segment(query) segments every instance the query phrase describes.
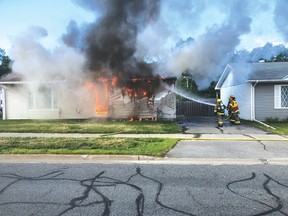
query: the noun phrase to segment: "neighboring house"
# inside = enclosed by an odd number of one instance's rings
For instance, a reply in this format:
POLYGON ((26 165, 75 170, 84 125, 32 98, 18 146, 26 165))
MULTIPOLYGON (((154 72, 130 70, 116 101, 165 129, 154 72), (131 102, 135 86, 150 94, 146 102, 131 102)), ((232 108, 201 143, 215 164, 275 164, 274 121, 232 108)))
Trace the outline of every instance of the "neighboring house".
POLYGON ((165 119, 176 119, 176 95, 165 88, 165 85, 174 85, 175 79, 172 83, 161 79, 160 84, 154 92, 153 98, 149 98, 144 95, 140 97, 136 95, 136 88, 132 89, 128 89, 111 88, 111 84, 97 82, 85 81, 74 82, 65 80, 47 81, 42 82, 30 81, 22 81, 21 77, 18 77, 12 74, 0 80, 0 91, 2 92, 3 106, 3 119, 83 119, 99 117, 103 118, 120 119, 128 119, 132 118, 136 119, 147 118, 151 119, 157 117, 157 107, 159 116, 165 119))
POLYGON ((225 105, 228 103, 228 99, 230 95, 234 95, 238 103, 240 111, 240 116, 242 119, 264 121, 270 118, 276 118, 279 120, 283 120, 288 118, 288 63, 284 62, 274 62, 272 63, 264 63, 228 64, 220 78, 215 88, 216 90, 220 90, 220 95, 225 105))
POLYGON ((0 113, 2 117, 2 109, 3 105, 2 102, 3 104, 2 97, 2 91, 0 91, 0 113))

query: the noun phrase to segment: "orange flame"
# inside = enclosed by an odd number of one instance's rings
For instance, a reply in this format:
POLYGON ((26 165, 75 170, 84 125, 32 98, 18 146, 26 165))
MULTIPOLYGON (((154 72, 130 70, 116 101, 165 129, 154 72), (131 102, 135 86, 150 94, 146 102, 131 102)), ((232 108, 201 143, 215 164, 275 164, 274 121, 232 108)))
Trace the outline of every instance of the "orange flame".
POLYGON ((102 83, 98 83, 96 84, 90 81, 85 84, 86 86, 89 90, 94 95, 95 99, 95 109, 96 114, 107 114, 108 112, 108 86, 104 78, 103 80, 102 78, 98 80, 102 83))
POLYGON ((115 87, 117 83, 117 77, 113 76, 115 77, 112 77, 112 82, 111 83, 112 87, 115 87))

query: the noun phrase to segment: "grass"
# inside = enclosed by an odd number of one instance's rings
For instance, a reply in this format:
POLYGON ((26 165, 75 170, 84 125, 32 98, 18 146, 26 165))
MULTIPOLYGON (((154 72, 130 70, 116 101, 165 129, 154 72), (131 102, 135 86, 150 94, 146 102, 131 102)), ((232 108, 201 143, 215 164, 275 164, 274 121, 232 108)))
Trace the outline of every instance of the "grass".
POLYGON ((261 128, 264 129, 266 131, 274 133, 281 135, 288 135, 288 122, 270 122, 268 123, 267 121, 266 125, 267 124, 272 127, 276 129, 269 128, 265 127, 267 128, 261 128))
POLYGON ((284 121, 280 122, 281 121, 275 122, 263 122, 266 124, 272 127, 274 127, 273 128, 270 128, 259 123, 255 122, 248 121, 244 121, 245 123, 261 129, 267 132, 269 132, 281 135, 288 135, 288 121, 284 121), (274 128, 275 128, 276 129, 272 129, 274 128))
POLYGON ((268 124, 276 129, 277 130, 272 130, 274 129, 270 130, 273 131, 275 133, 282 135, 288 135, 288 122, 276 122, 274 123, 268 123, 268 124))
POLYGON ((0 154, 99 154, 122 155, 136 155, 159 156, 159 157, 164 156, 166 152, 175 146, 179 139, 163 138, 114 138, 110 137, 92 138, 46 138, 24 137, 26 138, 18 137, 6 137, 0 139, 0 154))
MULTIPOLYGON (((137 155, 162 156, 177 143, 178 139, 144 138, 113 138, 108 136, 96 138, 56 138, 16 137, 9 137, 1 138, 0 143, 0 154, 99 154, 122 155, 137 155)), ((139 134, 143 133, 153 134, 158 133, 162 134, 173 133, 180 133, 181 129, 176 122, 146 121, 139 122, 135 121, 101 121, 95 120, 4 120, 0 120, 0 132, 33 133, 82 133, 103 134, 130 133, 139 134)))
POLYGON ((122 133, 126 134, 128 133, 141 134, 148 133, 152 134, 159 133, 178 133, 182 131, 176 122, 146 121, 139 122, 137 121, 129 122, 131 121, 107 121, 85 120, 0 120, 0 132, 6 132, 29 133, 102 133, 106 134, 109 133, 122 133))
MULTIPOLYGON (((77 120, 5 120, 0 120, 0 132, 40 133, 99 133, 108 134, 108 136, 95 138, 48 138, 26 137, 2 137, 0 141, 0 154, 99 154, 122 155, 133 155, 164 156, 166 152, 175 146, 179 139, 161 138, 117 138, 109 137, 109 134, 122 133, 135 133, 133 134, 148 133, 152 134, 159 133, 178 133, 182 130, 176 122, 141 121, 143 122, 115 121, 77 120)), ((258 123, 249 121, 243 121, 244 124, 248 124, 262 129, 266 131, 276 133, 282 135, 288 135, 288 122, 269 122, 269 125, 276 128, 276 130, 266 127, 258 123)))

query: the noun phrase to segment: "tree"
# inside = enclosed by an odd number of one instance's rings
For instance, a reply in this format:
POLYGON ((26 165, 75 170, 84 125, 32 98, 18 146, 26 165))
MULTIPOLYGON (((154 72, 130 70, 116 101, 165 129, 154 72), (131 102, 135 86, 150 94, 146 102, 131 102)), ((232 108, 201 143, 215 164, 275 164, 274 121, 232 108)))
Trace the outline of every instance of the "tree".
POLYGON ((217 82, 215 81, 211 81, 210 84, 211 85, 207 88, 203 90, 201 90, 199 91, 199 95, 201 95, 203 97, 211 98, 215 98, 216 92, 215 93, 215 89, 217 82))
MULTIPOLYGON (((215 87, 217 83, 216 81, 211 81, 209 87, 205 89, 199 90, 197 85, 195 81, 193 80, 192 76, 184 75, 183 75, 177 79, 176 83, 176 87, 190 93, 206 98, 215 98, 216 94, 215 87)), ((184 98, 180 97, 178 97, 178 99, 182 100, 186 100, 184 98)))
POLYGON ((12 72, 12 67, 11 69, 12 64, 12 60, 6 55, 5 50, 4 50, 0 48, 0 78, 4 75, 8 74, 12 72))
POLYGON ((183 75, 177 79, 176 84, 177 87, 191 93, 197 93, 198 91, 198 87, 196 83, 192 78, 191 76, 187 76, 183 75))
POLYGON ((272 57, 271 61, 276 62, 288 62, 288 57, 287 53, 281 53, 279 54, 273 58, 272 57))

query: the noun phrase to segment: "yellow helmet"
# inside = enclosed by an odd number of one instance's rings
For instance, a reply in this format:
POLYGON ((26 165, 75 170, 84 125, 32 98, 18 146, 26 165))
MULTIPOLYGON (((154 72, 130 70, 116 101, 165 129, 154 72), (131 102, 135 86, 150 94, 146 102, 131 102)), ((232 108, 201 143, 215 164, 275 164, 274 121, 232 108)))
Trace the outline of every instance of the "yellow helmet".
POLYGON ((219 103, 223 101, 221 99, 217 99, 218 104, 219 103))

